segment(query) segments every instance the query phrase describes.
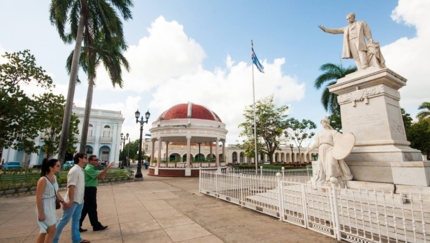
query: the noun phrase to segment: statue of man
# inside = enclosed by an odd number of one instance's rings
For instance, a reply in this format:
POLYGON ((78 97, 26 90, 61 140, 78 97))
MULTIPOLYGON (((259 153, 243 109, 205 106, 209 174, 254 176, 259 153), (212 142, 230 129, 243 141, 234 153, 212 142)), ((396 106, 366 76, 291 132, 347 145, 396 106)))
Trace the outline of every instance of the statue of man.
POLYGON ((385 61, 380 51, 379 47, 379 43, 373 41, 372 36, 370 29, 365 21, 355 21, 355 13, 350 13, 346 16, 346 20, 350 23, 347 27, 332 29, 326 28, 322 25, 317 26, 325 32, 333 34, 344 34, 343 47, 342 58, 347 59, 353 58, 356 64, 358 70, 363 70, 370 66, 381 68, 385 68, 385 61), (366 44, 366 38, 369 43, 366 44))

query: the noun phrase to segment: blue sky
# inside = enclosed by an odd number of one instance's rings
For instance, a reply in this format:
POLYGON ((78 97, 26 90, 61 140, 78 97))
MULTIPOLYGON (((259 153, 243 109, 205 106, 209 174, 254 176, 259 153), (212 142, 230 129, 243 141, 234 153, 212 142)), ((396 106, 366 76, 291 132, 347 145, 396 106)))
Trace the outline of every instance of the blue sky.
MULTIPOLYGON (((133 19, 124 23, 124 31, 129 48, 125 54, 131 64, 130 73, 124 75, 124 89, 113 88, 103 69, 99 70, 93 101, 93 108, 121 110, 126 118, 122 130, 131 134, 133 139, 137 139, 139 129, 134 120, 134 112, 138 108, 143 114, 148 108, 152 115, 149 122, 154 121, 161 112, 178 103, 192 102, 203 105, 215 111, 227 125, 229 131, 227 143, 235 143, 239 132, 237 125, 241 122, 244 106, 252 103, 250 40, 254 40, 254 48, 266 71, 263 75, 256 72, 255 77, 257 99, 274 94, 277 105, 289 105, 289 116, 299 119, 310 119, 317 123, 326 114, 320 102, 321 92, 313 87, 314 80, 320 74, 319 67, 325 63, 340 63, 342 35, 331 35, 321 31, 317 25, 333 28, 347 26, 345 16, 350 12, 355 12, 357 20, 365 20, 371 29, 374 40, 380 42, 387 67, 408 79, 407 86, 401 89, 401 106, 414 116, 417 112, 417 107, 424 101, 429 101, 430 77, 428 57, 430 53, 430 32, 425 24, 430 22, 430 1, 415 0, 359 1, 248 1, 241 0, 229 1, 166 0, 152 1, 134 1, 133 19)), ((51 74, 57 87, 54 92, 65 95, 69 79, 65 67, 65 61, 74 45, 64 44, 49 21, 49 0, 16 0, 0 2, 0 53, 30 49, 35 56, 38 64, 51 74)), ((77 86, 74 100, 77 106, 84 106, 87 84, 83 82, 77 86)), ((354 65, 353 61, 343 59, 342 66, 354 65)), ((82 72, 78 75, 85 81, 86 77, 82 72)), ((29 86, 28 92, 39 92, 29 86)))

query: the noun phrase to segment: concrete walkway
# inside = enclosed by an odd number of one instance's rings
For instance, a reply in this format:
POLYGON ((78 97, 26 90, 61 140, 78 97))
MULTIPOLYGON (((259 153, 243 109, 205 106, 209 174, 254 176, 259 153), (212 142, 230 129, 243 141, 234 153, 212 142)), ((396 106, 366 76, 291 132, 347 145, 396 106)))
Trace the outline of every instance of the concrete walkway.
MULTIPOLYGON (((82 238, 90 240, 94 243, 149 242, 160 243, 166 242, 208 243, 231 242, 337 242, 336 240, 323 235, 276 219, 199 193, 198 188, 198 178, 160 178, 148 176, 144 171, 144 181, 98 186, 98 207, 99 219, 102 224, 110 226, 104 231, 93 232, 87 217, 82 228, 88 228, 87 232, 81 233, 82 238)), ((36 221, 35 210, 35 196, 22 195, 18 197, 0 198, 0 243, 34 242, 39 231, 36 221)), ((70 226, 66 226, 62 233, 60 242, 71 242, 70 226)), ((59 217, 61 216, 61 210, 57 210, 59 217)), ((65 194, 64 190, 60 193, 65 194)))

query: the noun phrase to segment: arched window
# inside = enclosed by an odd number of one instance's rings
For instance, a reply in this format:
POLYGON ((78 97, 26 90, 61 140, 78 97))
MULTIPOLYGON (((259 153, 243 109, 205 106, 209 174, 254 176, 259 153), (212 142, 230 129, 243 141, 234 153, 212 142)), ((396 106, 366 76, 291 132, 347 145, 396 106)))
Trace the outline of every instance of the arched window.
POLYGON ((103 137, 111 137, 111 127, 109 125, 105 125, 103 129, 103 137))

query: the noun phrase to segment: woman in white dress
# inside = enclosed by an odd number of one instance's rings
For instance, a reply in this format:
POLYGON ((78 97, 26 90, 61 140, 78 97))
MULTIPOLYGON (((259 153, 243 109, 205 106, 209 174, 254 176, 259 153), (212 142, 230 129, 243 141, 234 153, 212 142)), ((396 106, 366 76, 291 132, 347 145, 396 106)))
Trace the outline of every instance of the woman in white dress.
POLYGON ((51 160, 43 159, 41 171, 41 176, 37 183, 36 194, 36 215, 38 219, 38 223, 40 227, 40 232, 36 240, 36 243, 48 243, 52 242, 56 230, 56 226, 58 219, 56 212, 56 207, 55 202, 57 197, 64 204, 64 200, 58 192, 58 185, 55 174, 60 171, 60 162, 56 159, 49 159, 51 160))
POLYGON ((338 160, 334 158, 332 153, 334 145, 342 134, 338 132, 332 128, 329 121, 327 117, 324 117, 320 122, 324 129, 317 133, 314 145, 308 149, 308 153, 314 149, 318 147, 318 170, 315 176, 311 178, 310 182, 314 185, 331 185, 330 180, 332 178, 337 178, 338 186, 345 187, 346 181, 350 181, 353 177, 347 165, 344 160, 338 160))

